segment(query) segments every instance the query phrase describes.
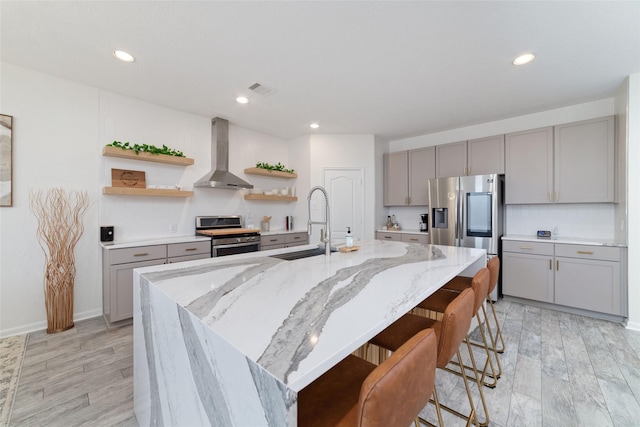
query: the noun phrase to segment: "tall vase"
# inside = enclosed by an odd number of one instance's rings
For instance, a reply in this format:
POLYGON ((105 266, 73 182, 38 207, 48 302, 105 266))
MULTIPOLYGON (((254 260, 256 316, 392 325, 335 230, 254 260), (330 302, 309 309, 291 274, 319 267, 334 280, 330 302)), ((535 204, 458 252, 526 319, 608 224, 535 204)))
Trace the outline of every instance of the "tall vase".
POLYGON ((86 191, 67 191, 57 188, 44 191, 32 192, 30 199, 31 208, 38 221, 37 235, 39 243, 45 254, 44 287, 45 304, 47 319, 47 333, 55 333, 64 331, 73 327, 74 282, 75 276, 75 265, 74 248, 84 230, 82 222, 82 217, 88 207, 88 196, 86 191))

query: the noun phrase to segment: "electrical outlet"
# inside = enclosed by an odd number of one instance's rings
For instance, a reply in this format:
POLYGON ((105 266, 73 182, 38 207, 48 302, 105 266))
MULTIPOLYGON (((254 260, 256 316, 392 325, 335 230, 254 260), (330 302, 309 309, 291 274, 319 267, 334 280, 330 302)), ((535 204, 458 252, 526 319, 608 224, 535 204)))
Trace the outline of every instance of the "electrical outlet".
POLYGON ((170 228, 170 232, 172 233, 176 233, 177 231, 177 224, 171 224, 170 228))

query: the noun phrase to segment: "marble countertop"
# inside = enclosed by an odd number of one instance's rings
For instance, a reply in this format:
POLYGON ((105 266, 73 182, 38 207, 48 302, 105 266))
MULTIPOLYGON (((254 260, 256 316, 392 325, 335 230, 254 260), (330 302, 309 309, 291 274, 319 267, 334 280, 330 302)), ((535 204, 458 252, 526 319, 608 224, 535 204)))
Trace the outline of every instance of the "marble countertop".
POLYGON ((511 240, 535 242, 548 243, 577 244, 582 245, 603 246, 624 247, 628 246, 624 243, 620 243, 610 239, 599 239, 578 237, 562 236, 553 236, 550 238, 538 238, 532 235, 504 235, 501 240, 511 240))
POLYGON ((329 258, 323 255, 290 261, 283 261, 268 255, 293 252, 317 247, 309 245, 142 268, 134 270, 135 281, 143 288, 148 287, 159 291, 200 321, 207 328, 293 391, 300 390, 451 279, 468 268, 477 269, 478 263, 484 265, 486 252, 480 249, 415 244, 374 240, 360 241, 360 250, 348 253, 333 253, 329 258))
POLYGON ((199 241, 210 241, 211 237, 206 236, 188 235, 186 236, 181 236, 163 237, 145 240, 125 241, 101 242, 101 247, 108 250, 144 246, 178 243, 187 243, 199 241))

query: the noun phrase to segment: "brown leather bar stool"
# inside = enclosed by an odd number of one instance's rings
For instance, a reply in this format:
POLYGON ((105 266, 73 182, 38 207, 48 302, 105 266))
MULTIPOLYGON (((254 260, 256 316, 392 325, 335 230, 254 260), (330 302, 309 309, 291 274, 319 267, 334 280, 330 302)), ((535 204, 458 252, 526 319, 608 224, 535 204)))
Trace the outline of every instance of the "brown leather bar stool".
MULTIPOLYGON (((488 344, 484 328, 484 324, 487 320, 487 315, 483 303, 487 295, 491 274, 489 268, 483 268, 477 272, 470 281, 470 287, 475 291, 474 311, 482 339, 482 344, 478 346, 484 349, 487 357, 482 371, 481 380, 484 385, 493 388, 497 385, 497 380, 500 375, 501 366, 497 354, 493 350, 494 347, 488 344), (483 312, 484 323, 479 314, 483 312), (491 378, 491 382, 487 380, 487 376, 491 378), (495 359, 498 369, 494 364, 495 359), (486 372, 488 368, 491 372, 486 372)), ((438 313, 443 313, 446 308, 456 296, 459 293, 445 289, 440 289, 419 304, 416 308, 432 311, 438 313)), ((466 366, 467 369, 474 369, 470 366, 466 366)))
POLYGON ((298 393, 298 427, 344 427, 348 426, 371 427, 407 426, 413 421, 418 426, 418 414, 429 401, 434 388, 438 341, 434 330, 421 330, 403 344, 393 355, 378 366, 352 355, 346 358, 298 393))
MULTIPOLYGON (((490 272, 488 268, 481 268, 474 276, 471 281, 471 287, 466 289, 472 289, 474 292, 474 299, 472 312, 476 317, 483 341, 483 347, 487 358, 480 375, 477 369, 474 355, 471 349, 471 342, 466 332, 464 339, 468 346, 471 366, 465 366, 462 362, 458 366, 460 370, 445 367, 444 369, 472 380, 478 380, 478 391, 485 416, 485 420, 480 425, 487 425, 489 421, 489 413, 482 385, 483 384, 493 388, 497 384, 496 371, 494 367, 490 351, 479 314, 488 290, 490 278, 490 272), (493 382, 486 382, 488 367, 493 375, 493 382), (468 375, 466 369, 470 370, 473 375, 468 375)), ((441 313, 446 312, 447 308, 457 297, 459 293, 441 289, 437 291, 416 307, 441 313)))
MULTIPOLYGON (((403 316, 372 339, 370 343, 393 352, 393 356, 403 343, 418 331, 427 328, 433 328, 438 338, 438 352, 437 367, 443 369, 452 361, 455 354, 460 370, 464 370, 462 359, 459 348, 468 333, 473 315, 474 301, 475 297, 473 289, 468 289, 460 293, 445 310, 442 320, 436 320, 412 314, 407 314, 403 316)), ((435 386, 433 392, 439 424, 443 425, 440 408, 444 409, 453 414, 467 420, 467 427, 473 422, 479 424, 476 414, 474 403, 467 377, 462 375, 469 400, 470 410, 469 414, 464 414, 440 403, 435 386)), ((476 381, 479 389, 481 388, 478 377, 476 381)), ((470 353, 472 349, 467 342, 467 347, 470 353)), ((425 420, 420 419, 423 423, 428 424, 425 420)), ((486 425, 489 421, 487 415, 486 425)))
MULTIPOLYGON (((496 329, 495 335, 492 331, 490 323, 486 318, 487 330, 491 340, 494 351, 498 353, 503 353, 505 349, 505 344, 501 328, 492 299, 489 295, 493 292, 497 285, 499 277, 500 265, 500 260, 498 256, 493 256, 487 263, 490 273, 490 282, 488 291, 487 300, 491 308, 496 329), (501 347, 497 347, 498 340, 500 341, 501 347)), ((442 289, 446 289, 459 292, 471 286, 471 278, 462 276, 457 276, 447 283, 442 289)), ((501 372, 501 367, 499 367, 499 376, 501 372)))

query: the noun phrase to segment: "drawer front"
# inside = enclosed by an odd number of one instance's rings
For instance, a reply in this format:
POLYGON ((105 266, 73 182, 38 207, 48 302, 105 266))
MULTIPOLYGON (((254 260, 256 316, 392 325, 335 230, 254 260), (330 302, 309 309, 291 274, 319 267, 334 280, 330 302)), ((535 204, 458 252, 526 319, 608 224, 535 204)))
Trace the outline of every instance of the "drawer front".
POLYGON ((201 241, 186 243, 177 243, 168 245, 168 257, 172 257, 192 255, 199 254, 211 254, 211 243, 210 239, 205 241, 201 241))
POLYGON ((261 247, 276 245, 280 245, 285 243, 285 236, 283 235, 271 235, 267 236, 261 236, 261 247))
POLYGON ((306 244, 308 241, 308 234, 303 232, 299 233, 287 234, 285 236, 285 243, 290 244, 306 244))
POLYGON ((399 233, 398 233, 376 232, 376 239, 380 240, 397 241, 402 241, 402 235, 403 234, 399 233))
POLYGON ((412 243, 419 243, 425 245, 429 243, 428 239, 428 235, 406 234, 402 234, 402 240, 403 242, 412 243))
POLYGON ((529 254, 541 255, 545 255, 554 256, 554 243, 546 243, 523 241, 503 241, 503 252, 509 252, 529 254))
POLYGON ((573 258, 612 261, 620 262, 620 248, 614 247, 609 247, 586 245, 560 244, 555 245, 556 256, 569 257, 573 258))
POLYGON ((285 246, 285 244, 284 243, 269 245, 265 245, 261 243, 260 248, 261 251, 265 251, 267 250, 284 248, 285 246))
POLYGON ((110 250, 110 264, 112 265, 158 259, 162 259, 167 257, 167 245, 154 245, 152 246, 145 246, 110 250))

